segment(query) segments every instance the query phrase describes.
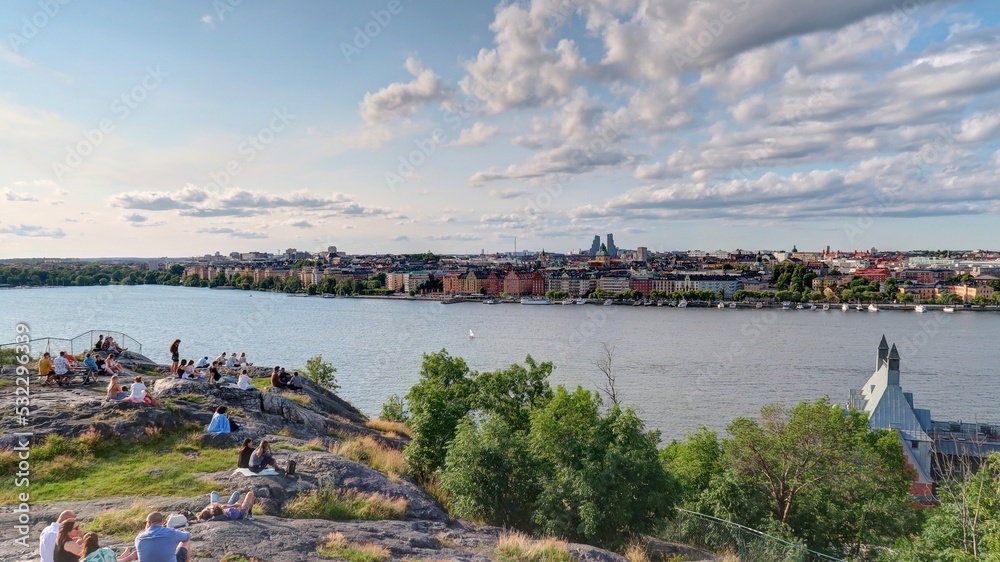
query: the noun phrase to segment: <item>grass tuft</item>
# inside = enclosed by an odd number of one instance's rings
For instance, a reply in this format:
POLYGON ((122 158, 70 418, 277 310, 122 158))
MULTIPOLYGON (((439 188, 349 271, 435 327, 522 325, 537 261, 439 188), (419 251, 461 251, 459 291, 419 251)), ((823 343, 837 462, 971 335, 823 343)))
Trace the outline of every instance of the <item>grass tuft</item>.
POLYGON ((522 533, 513 532, 501 533, 495 552, 499 560, 507 562, 571 562, 576 559, 569 554, 567 542, 552 538, 533 539, 522 533))
POLYGON ((368 428, 397 436, 404 436, 408 438, 412 438, 412 429, 404 423, 391 421, 376 418, 370 420, 365 424, 368 428))
POLYGON ((87 530, 95 532, 100 536, 112 536, 120 540, 127 542, 134 540, 136 535, 144 529, 147 515, 156 509, 148 504, 141 502, 136 502, 129 508, 118 510, 106 510, 96 515, 92 521, 85 526, 87 530))
POLYGON ((196 394, 192 393, 187 393, 176 396, 175 400, 198 404, 204 404, 207 402, 207 398, 203 395, 196 394))
POLYGON ((401 478, 408 470, 406 462, 402 452, 385 446, 369 436, 352 437, 330 446, 329 452, 365 464, 378 471, 386 474, 395 479, 401 478))
POLYGON ((646 548, 640 543, 631 543, 626 548, 624 555, 630 562, 650 562, 650 558, 646 548))
POLYGON ((342 533, 336 532, 326 536, 323 543, 317 547, 317 553, 325 558, 336 559, 343 559, 349 562, 384 562, 390 559, 390 552, 387 548, 371 543, 352 543, 347 540, 342 533))
POLYGON ((306 494, 302 494, 284 506, 283 516, 298 519, 355 520, 381 520, 392 519, 399 520, 404 518, 407 504, 404 498, 392 498, 378 493, 366 494, 352 490, 343 491, 324 486, 306 494))

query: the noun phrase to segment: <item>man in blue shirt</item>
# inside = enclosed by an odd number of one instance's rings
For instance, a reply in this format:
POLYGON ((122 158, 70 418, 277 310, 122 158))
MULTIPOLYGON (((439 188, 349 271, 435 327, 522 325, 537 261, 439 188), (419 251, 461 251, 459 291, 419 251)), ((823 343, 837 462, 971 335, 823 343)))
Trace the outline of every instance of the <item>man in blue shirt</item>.
POLYGON ((146 517, 146 530, 136 537, 135 544, 139 562, 187 562, 188 556, 188 542, 190 538, 190 533, 163 526, 163 515, 157 512, 153 512, 146 517))

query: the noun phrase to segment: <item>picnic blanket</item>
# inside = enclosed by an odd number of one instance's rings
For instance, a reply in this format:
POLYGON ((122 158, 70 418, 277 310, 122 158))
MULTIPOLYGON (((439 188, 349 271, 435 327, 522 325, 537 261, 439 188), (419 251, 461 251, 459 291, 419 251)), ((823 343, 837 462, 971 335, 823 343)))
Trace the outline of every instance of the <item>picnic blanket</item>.
POLYGON ((249 468, 238 468, 234 470, 234 474, 239 474, 252 477, 253 476, 280 475, 279 473, 272 468, 267 468, 257 473, 252 472, 249 468))

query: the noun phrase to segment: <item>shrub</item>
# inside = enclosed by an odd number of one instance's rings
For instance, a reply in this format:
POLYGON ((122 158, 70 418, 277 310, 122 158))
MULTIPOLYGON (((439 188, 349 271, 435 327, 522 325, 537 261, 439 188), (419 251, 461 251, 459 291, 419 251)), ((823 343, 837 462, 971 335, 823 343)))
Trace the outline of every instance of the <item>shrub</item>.
POLYGON ((326 558, 338 559, 344 559, 350 562, 384 562, 390 559, 390 552, 387 548, 371 543, 354 544, 349 542, 342 533, 336 532, 326 536, 323 543, 317 549, 317 553, 326 558))
POLYGON ((354 520, 360 519, 367 520, 404 519, 407 503, 403 498, 392 498, 378 493, 366 494, 352 490, 337 490, 329 486, 322 486, 309 493, 302 494, 286 505, 283 511, 284 516, 299 519, 354 520))
POLYGON ((571 562, 576 559, 568 552, 567 542, 552 538, 545 538, 534 540, 523 533, 503 533, 497 542, 496 553, 498 559, 505 562, 571 562))
POLYGON ((406 423, 409 418, 409 413, 402 398, 393 393, 382 406, 380 417, 383 420, 394 422, 406 423))
POLYGON ((331 363, 323 361, 322 355, 318 355, 307 360, 304 373, 307 378, 331 391, 335 391, 340 388, 336 380, 336 369, 331 363))

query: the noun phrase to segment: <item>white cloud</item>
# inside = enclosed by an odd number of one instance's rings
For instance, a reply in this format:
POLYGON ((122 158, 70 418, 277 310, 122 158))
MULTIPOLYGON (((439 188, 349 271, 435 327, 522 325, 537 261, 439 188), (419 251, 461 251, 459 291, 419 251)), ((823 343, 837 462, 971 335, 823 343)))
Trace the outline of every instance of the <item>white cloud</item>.
POLYGON ((405 67, 414 77, 412 81, 405 83, 393 83, 374 93, 366 93, 360 105, 361 116, 369 124, 377 124, 386 122, 398 117, 409 117, 430 102, 445 99, 449 93, 448 89, 432 71, 424 68, 420 62, 413 58, 408 58, 405 67))
POLYGON ((475 147, 482 146, 486 144, 495 137, 500 128, 493 126, 488 126, 481 122, 476 122, 472 127, 464 129, 460 133, 458 139, 445 146, 460 146, 475 147))

